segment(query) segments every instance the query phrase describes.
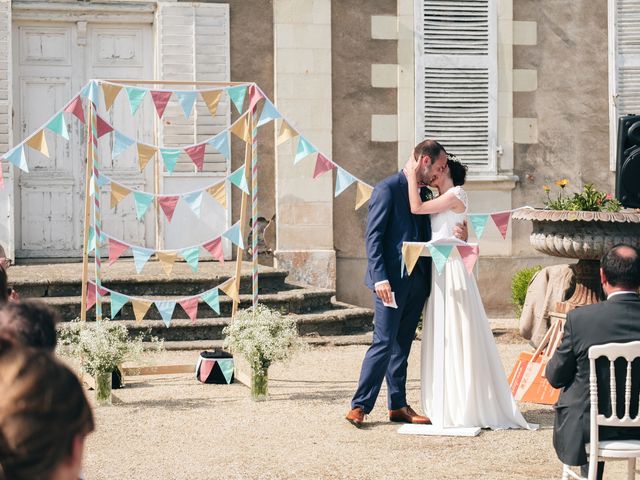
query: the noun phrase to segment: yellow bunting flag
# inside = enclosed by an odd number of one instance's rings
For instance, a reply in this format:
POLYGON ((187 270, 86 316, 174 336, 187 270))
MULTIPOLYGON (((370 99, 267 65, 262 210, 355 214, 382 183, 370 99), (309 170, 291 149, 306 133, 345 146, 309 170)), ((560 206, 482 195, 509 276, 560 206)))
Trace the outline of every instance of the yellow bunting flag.
POLYGON ((416 244, 404 243, 402 247, 402 254, 406 268, 408 273, 411 274, 424 248, 422 244, 416 244))
POLYGON ((172 271, 173 267, 178 255, 177 252, 157 252, 157 255, 162 267, 166 274, 166 275, 170 275, 172 271))
POLYGON ((237 280, 236 282, 236 277, 233 277, 218 286, 218 289, 222 291, 235 301, 239 303, 240 302, 239 293, 239 286, 237 280))
POLYGON ((216 90, 212 91, 204 91, 200 92, 203 100, 207 106, 212 116, 216 115, 218 104, 222 95, 223 90, 216 90))
POLYGON ((137 147, 139 167, 142 172, 152 157, 157 153, 157 149, 152 146, 139 143, 138 142, 137 147))
POLYGON ((249 126, 249 115, 245 114, 242 118, 237 121, 230 129, 231 134, 232 133, 241 139, 246 142, 251 142, 251 132, 249 126))
POLYGON ((141 322, 149 309, 153 302, 137 299, 132 298, 131 301, 133 307, 135 318, 137 322, 141 322))
POLYGON ((110 206, 112 209, 116 207, 120 201, 121 201, 132 191, 127 188, 116 183, 112 182, 111 185, 111 195, 110 206))
POLYGON ((357 181, 357 190, 355 210, 357 210, 365 204, 370 198, 373 191, 373 188, 366 184, 357 181))
POLYGON ((293 138, 298 135, 298 132, 294 129, 283 119, 280 129, 277 140, 277 144, 279 145, 283 143, 289 139, 293 138))
POLYGON ((49 153, 44 130, 41 130, 38 132, 26 142, 28 146, 38 151, 45 156, 49 158, 49 153))
POLYGON ((101 84, 104 96, 105 102, 105 107, 107 111, 111 108, 117 96, 122 88, 121 86, 102 83, 101 84))
POLYGON ((221 182, 220 184, 210 187, 207 191, 211 196, 215 200, 224 208, 226 209, 227 205, 226 188, 225 182, 221 182))

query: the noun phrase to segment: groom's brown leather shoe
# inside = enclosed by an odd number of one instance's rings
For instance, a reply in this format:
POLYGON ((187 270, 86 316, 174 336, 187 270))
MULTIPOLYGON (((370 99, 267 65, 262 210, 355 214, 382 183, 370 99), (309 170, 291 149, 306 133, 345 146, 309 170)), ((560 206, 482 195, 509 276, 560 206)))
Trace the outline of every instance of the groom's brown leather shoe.
POLYGON ((419 424, 431 424, 431 421, 428 417, 419 415, 408 405, 402 408, 393 410, 389 410, 389 420, 392 422, 397 422, 419 424))
POLYGON ((353 425, 358 428, 362 427, 364 423, 364 418, 365 414, 364 410, 360 407, 355 407, 349 411, 345 418, 353 425))

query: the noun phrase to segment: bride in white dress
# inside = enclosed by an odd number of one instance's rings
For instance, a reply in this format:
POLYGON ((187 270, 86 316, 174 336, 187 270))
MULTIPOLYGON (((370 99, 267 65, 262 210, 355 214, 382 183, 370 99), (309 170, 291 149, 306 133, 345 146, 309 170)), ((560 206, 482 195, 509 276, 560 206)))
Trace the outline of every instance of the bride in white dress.
MULTIPOLYGON (((468 273, 461 259, 451 254, 440 274, 433 268, 431 293, 423 315, 421 372, 422 402, 425 413, 431 417, 435 412, 433 384, 434 374, 434 292, 438 285, 443 290, 445 319, 444 326, 445 347, 444 396, 443 427, 476 427, 496 429, 517 428, 536 428, 524 419, 512 395, 499 356, 474 276, 468 273)), ((430 185, 438 189, 439 197, 425 202, 421 202, 415 171, 418 163, 411 159, 407 165, 407 171, 411 209, 414 214, 431 214, 432 240, 455 239, 453 232, 455 225, 464 222, 468 206, 467 196, 462 187, 466 174, 466 167, 456 160, 449 159, 443 172, 433 179, 430 185)))

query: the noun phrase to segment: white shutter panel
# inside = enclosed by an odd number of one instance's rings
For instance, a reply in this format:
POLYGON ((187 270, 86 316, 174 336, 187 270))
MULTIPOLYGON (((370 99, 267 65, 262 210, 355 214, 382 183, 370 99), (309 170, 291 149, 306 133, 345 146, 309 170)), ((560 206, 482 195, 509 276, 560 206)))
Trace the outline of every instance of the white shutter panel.
MULTIPOLYGON (((176 81, 213 81, 228 82, 230 78, 229 35, 229 20, 228 5, 218 4, 177 2, 158 2, 157 17, 158 41, 158 74, 160 79, 176 81)), ((185 119, 182 109, 174 95, 168 105, 162 120, 161 133, 161 143, 166 146, 183 146, 204 141, 229 126, 230 118, 228 97, 223 95, 218 106, 216 117, 212 117, 199 95, 190 118, 185 119)), ((227 164, 223 156, 213 151, 211 147, 207 147, 204 166, 204 172, 226 172, 227 164)), ((194 172, 194 166, 187 155, 181 155, 174 172, 194 172)), ((189 90, 190 86, 172 86, 175 88, 189 90)))
POLYGON ((496 171, 497 92, 497 50, 495 0, 462 0, 454 2, 443 0, 423 0, 418 21, 418 32, 421 38, 420 47, 417 57, 417 88, 419 101, 417 122, 419 139, 433 138, 441 142, 449 152, 458 156, 472 171, 486 173, 496 171))

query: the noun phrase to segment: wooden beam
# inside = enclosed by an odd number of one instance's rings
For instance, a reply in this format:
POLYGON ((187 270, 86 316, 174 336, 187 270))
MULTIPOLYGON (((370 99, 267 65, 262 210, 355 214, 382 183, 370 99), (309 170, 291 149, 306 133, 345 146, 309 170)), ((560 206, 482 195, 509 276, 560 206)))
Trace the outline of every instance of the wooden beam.
POLYGON ((92 126, 91 117, 92 113, 91 108, 91 103, 89 100, 85 115, 87 146, 86 150, 87 154, 85 181, 85 206, 83 232, 83 265, 82 269, 81 302, 81 321, 86 321, 86 313, 88 282, 88 246, 89 226, 91 206, 90 185, 93 166, 93 146, 91 138, 91 130, 92 126))
POLYGON ((195 375, 195 363, 189 364, 161 365, 152 366, 126 367, 121 367, 122 374, 125 376, 133 376, 156 375, 170 374, 191 373, 195 375))

